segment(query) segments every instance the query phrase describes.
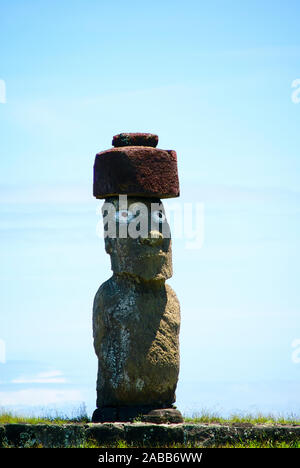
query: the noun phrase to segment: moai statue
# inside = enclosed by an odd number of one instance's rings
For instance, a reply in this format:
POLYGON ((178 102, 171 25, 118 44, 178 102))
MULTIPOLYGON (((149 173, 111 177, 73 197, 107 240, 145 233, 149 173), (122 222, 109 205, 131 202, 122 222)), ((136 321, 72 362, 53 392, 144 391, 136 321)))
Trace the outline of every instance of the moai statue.
POLYGON ((180 306, 174 291, 164 282, 172 276, 172 260, 170 230, 161 199, 179 196, 179 186, 176 151, 157 149, 158 137, 151 134, 125 133, 114 136, 113 143, 114 148, 97 154, 94 167, 94 197, 105 199, 102 211, 104 219, 105 248, 111 259, 112 277, 101 285, 95 297, 93 311, 93 332, 95 352, 98 358, 97 407, 92 417, 93 422, 131 421, 137 418, 144 421, 161 423, 166 422, 178 423, 183 421, 180 412, 173 406, 179 371, 179 348, 180 306))

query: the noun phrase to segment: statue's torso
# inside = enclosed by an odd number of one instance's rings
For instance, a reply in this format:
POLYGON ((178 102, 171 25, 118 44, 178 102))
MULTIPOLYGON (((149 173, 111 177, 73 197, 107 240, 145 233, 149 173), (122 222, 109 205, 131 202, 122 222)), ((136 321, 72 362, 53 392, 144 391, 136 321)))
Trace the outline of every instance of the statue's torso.
POLYGON ((95 351, 98 357, 99 367, 97 385, 97 407, 144 404, 149 405, 153 404, 170 405, 175 401, 175 390, 177 382, 179 369, 179 346, 180 308, 178 300, 172 288, 163 282, 144 282, 140 284, 125 276, 121 278, 115 275, 100 286, 95 298, 93 312, 93 330, 95 351))

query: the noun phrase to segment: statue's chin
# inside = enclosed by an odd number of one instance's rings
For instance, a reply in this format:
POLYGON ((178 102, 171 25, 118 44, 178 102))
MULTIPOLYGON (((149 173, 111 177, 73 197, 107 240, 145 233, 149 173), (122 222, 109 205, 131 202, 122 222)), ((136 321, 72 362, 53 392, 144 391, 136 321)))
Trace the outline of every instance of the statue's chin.
POLYGON ((137 277, 144 281, 149 281, 153 280, 154 281, 166 280, 170 277, 168 274, 168 276, 160 272, 155 275, 142 275, 137 277))
POLYGON ((170 255, 162 254, 164 255, 158 255, 145 257, 125 258, 116 257, 112 256, 111 259, 112 260, 111 264, 113 272, 119 274, 126 274, 131 276, 145 281, 156 280, 166 280, 172 276, 172 263, 170 255))

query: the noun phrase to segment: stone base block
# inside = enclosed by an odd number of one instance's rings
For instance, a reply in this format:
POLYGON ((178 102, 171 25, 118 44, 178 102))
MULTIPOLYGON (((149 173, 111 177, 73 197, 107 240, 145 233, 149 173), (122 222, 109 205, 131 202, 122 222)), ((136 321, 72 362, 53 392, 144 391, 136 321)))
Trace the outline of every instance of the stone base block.
POLYGON ((174 408, 156 408, 144 406, 133 406, 131 407, 113 407, 97 408, 94 412, 92 418, 92 422, 96 423, 111 422, 132 422, 133 420, 156 424, 173 423, 171 424, 183 423, 183 418, 180 412, 174 408))
POLYGON ((298 443, 300 439, 300 425, 249 425, 241 424, 237 425, 203 424, 158 424, 139 422, 137 423, 69 424, 62 425, 50 424, 8 424, 0 425, 0 448, 10 447, 31 448, 39 447, 50 448, 58 447, 63 448, 77 447, 92 443, 102 447, 115 447, 118 442, 123 441, 136 447, 163 447, 175 444, 206 447, 218 447, 230 444, 248 443, 252 441, 265 442, 274 442, 298 443))

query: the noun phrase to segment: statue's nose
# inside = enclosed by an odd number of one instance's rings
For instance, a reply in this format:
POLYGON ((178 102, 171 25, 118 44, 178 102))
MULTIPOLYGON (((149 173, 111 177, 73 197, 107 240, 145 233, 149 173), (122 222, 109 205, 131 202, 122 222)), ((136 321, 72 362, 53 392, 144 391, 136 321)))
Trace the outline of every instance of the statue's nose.
POLYGON ((163 234, 158 231, 150 231, 149 234, 150 235, 146 238, 144 238, 140 237, 139 240, 141 244, 155 247, 156 246, 161 245, 163 240, 163 234))

